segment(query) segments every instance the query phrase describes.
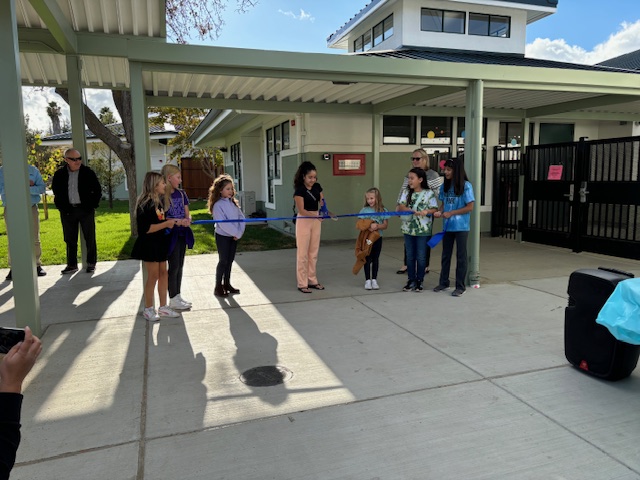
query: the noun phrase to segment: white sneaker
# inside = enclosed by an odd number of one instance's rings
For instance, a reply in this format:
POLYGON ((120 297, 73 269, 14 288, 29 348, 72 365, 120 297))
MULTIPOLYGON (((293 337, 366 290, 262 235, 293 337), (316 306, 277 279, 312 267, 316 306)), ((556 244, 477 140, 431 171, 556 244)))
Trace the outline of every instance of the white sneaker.
POLYGON ((153 306, 146 308, 144 308, 143 313, 144 318, 149 321, 155 322, 160 320, 160 318, 158 314, 155 310, 153 306))
POLYGON ((366 289, 364 290, 371 290, 372 288, 372 284, 371 280, 366 280, 364 288, 366 289))
POLYGON ((158 311, 158 315, 161 317, 175 318, 180 316, 180 314, 173 310, 169 307, 166 305, 159 307, 158 311))
POLYGON ((379 286, 376 279, 372 279, 371 282, 371 288, 374 290, 378 290, 379 288, 379 286))
POLYGON ((177 295, 172 298, 171 298, 169 303, 169 307, 174 310, 186 310, 190 308, 191 308, 191 304, 189 304, 185 302, 181 299, 179 295, 177 295))
POLYGON ((175 295, 185 304, 189 306, 190 307, 192 306, 192 302, 185 300, 182 296, 181 298, 181 294, 179 294, 175 295))

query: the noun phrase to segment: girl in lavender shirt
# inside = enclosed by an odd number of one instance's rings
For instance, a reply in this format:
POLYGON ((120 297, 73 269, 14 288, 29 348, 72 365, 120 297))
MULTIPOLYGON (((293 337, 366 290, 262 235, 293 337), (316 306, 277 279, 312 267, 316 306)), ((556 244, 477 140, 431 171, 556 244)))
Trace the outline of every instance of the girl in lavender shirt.
POLYGON ((209 190, 208 208, 214 220, 240 220, 236 222, 215 223, 215 236, 219 259, 216 271, 216 283, 214 294, 220 297, 226 297, 230 294, 237 294, 241 291, 233 287, 230 282, 232 264, 234 260, 238 241, 242 236, 245 229, 244 216, 235 197, 236 193, 232 178, 228 175, 224 174, 216 178, 209 190))

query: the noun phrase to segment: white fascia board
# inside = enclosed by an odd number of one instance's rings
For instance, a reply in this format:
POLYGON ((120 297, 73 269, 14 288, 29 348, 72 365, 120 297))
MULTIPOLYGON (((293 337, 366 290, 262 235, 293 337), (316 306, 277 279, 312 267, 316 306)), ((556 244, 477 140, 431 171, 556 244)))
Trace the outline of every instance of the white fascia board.
POLYGON ((529 24, 556 12, 558 8, 552 7, 546 7, 537 5, 529 4, 515 3, 496 0, 450 0, 450 1, 459 3, 474 4, 499 8, 509 8, 527 11, 527 23, 529 24))
MULTIPOLYGON (((388 2, 384 0, 381 0, 369 10, 363 14, 338 36, 326 45, 330 48, 345 48, 338 45, 338 44, 344 41, 351 31, 358 26, 365 20, 382 7, 386 5, 388 2)), ((347 47, 348 50, 348 44, 347 47)))
POLYGON ((228 109, 224 110, 207 125, 204 129, 192 142, 194 146, 198 146, 201 142, 205 141, 206 137, 216 130, 217 128, 222 126, 226 123, 233 119, 233 118, 239 114, 235 110, 228 109))

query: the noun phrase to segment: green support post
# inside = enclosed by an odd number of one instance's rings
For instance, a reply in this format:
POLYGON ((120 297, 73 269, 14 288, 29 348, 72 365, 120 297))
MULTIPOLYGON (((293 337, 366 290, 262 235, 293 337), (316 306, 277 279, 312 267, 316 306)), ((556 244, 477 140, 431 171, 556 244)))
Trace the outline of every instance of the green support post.
POLYGON ((5 193, 11 205, 11 213, 7 220, 9 242, 11 246, 13 287, 15 307, 16 326, 21 327, 30 326, 36 335, 41 335, 40 308, 34 251, 34 234, 32 221, 23 112, 16 18, 15 0, 2 0, 0 4, 0 44, 4 46, 0 51, 0 88, 3 92, 3 113, 0 117, 0 152, 2 159, 5 182, 5 193))
POLYGON ((481 207, 480 203, 481 193, 482 143, 483 111, 483 80, 474 80, 469 82, 467 92, 466 115, 465 162, 465 166, 469 179, 473 186, 476 201, 471 216, 471 226, 467 252, 469 260, 468 264, 467 285, 477 288, 480 284, 480 231, 481 207))
POLYGON ((134 132, 134 149, 136 168, 136 181, 138 194, 141 194, 144 177, 147 171, 151 169, 149 150, 149 137, 148 118, 144 87, 142 81, 142 65, 136 61, 129 64, 132 117, 134 132))
POLYGON ((381 115, 377 114, 372 114, 372 145, 373 167, 373 187, 380 188, 380 155, 381 133, 381 115))

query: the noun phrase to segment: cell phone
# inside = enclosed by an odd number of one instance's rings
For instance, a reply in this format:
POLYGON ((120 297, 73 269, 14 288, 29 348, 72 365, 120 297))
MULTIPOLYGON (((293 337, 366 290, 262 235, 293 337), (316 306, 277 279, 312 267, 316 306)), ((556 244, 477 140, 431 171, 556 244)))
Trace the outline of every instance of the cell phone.
POLYGON ((25 337, 25 330, 23 329, 14 328, 0 327, 0 354, 4 354, 8 353, 11 348, 18 343, 24 341, 25 337))

